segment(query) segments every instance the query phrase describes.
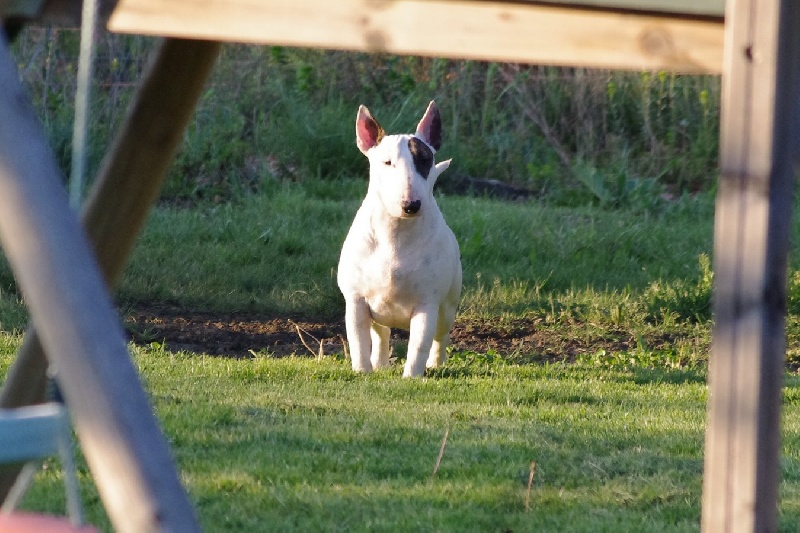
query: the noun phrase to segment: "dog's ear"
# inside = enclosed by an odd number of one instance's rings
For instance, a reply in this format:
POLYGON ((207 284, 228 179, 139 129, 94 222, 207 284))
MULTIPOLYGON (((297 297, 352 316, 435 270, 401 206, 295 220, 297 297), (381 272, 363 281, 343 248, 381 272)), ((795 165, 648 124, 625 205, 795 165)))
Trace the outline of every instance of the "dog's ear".
POLYGON ((432 167, 430 171, 428 176, 427 181, 431 182, 431 188, 435 183, 436 179, 448 168, 452 160, 453 159, 449 159, 438 163, 432 167))
POLYGON ((358 110, 356 121, 356 140, 358 148, 365 154, 370 149, 379 144, 385 134, 384 130, 380 125, 372 116, 367 108, 362 104, 358 110))
POLYGON ((415 135, 427 143, 435 151, 439 151, 441 144, 441 120, 438 108, 435 102, 431 101, 428 106, 426 111, 419 123, 417 127, 415 135))

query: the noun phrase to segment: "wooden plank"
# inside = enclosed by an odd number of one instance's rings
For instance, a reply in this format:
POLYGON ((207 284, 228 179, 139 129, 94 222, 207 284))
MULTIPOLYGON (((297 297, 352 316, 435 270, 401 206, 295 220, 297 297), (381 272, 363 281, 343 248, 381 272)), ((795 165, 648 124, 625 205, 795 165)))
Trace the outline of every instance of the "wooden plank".
POLYGON ((129 110, 127 118, 102 164, 95 185, 89 194, 82 217, 102 270, 112 288, 118 284, 151 207, 159 195, 163 182, 221 48, 219 42, 166 39, 159 49, 156 60, 149 68, 129 110))
MULTIPOLYGON (((687 17, 702 17, 722 20, 724 16, 725 0, 565 0, 546 2, 530 0, 519 3, 559 5, 570 8, 585 8, 646 13, 657 13, 687 17)), ((40 21, 46 23, 54 23, 80 25, 81 0, 7 0, 0 3, 0 18, 21 18, 40 21)), ((106 19, 114 7, 115 0, 98 0, 101 18, 106 19)), ((508 2, 501 0, 492 3, 503 4, 508 2)), ((492 2, 492 0, 482 0, 486 2, 492 2)))
POLYGON ((116 530, 125 532, 198 531, 199 527, 192 508, 178 478, 164 437, 159 429, 128 354, 125 339, 97 265, 91 258, 90 246, 69 206, 57 165, 19 81, 15 66, 4 41, 0 39, 0 155, 0 238, 40 335, 42 345, 58 370, 58 378, 73 417, 75 426, 94 478, 116 530))
MULTIPOLYGON (((3 386, 0 390, 0 408, 11 408, 41 403, 45 402, 47 379, 47 370, 48 364, 39 340, 35 334, 26 334, 21 347, 16 358, 9 369, 3 386)), ((0 471, 0 501, 4 498, 14 479, 6 480, 0 471)))
POLYGON ((777 495, 779 476, 781 388, 785 349, 786 273, 793 193, 792 140, 797 138, 791 121, 797 109, 800 38, 800 5, 794 0, 735 0, 730 3, 727 17, 725 73, 723 87, 720 164, 722 172, 716 207, 714 258, 715 286, 715 325, 709 375, 709 402, 704 479, 702 529, 708 532, 748 532, 777 531, 777 495))
POLYGON ((438 0, 399 0, 391 2, 377 2, 373 0, 338 0, 334 2, 315 0, 242 0, 197 2, 193 0, 120 0, 108 23, 110 31, 192 38, 436 56, 623 69, 666 70, 696 73, 720 71, 722 60, 723 27, 719 21, 680 19, 639 14, 560 7, 530 3, 438 0))

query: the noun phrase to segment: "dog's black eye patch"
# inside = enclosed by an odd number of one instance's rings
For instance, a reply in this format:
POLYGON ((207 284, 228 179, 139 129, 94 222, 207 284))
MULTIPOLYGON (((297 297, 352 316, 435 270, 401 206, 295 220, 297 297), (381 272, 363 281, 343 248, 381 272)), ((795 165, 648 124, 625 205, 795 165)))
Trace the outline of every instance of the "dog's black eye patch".
POLYGON ((427 179, 433 163, 433 154, 430 148, 421 140, 415 137, 410 137, 408 144, 409 148, 414 164, 416 170, 423 178, 427 179))

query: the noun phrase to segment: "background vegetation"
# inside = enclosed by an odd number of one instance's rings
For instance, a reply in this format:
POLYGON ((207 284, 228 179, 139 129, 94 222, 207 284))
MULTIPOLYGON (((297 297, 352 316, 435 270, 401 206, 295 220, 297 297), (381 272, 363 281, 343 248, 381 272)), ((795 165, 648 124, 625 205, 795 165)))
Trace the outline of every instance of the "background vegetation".
MULTIPOLYGON (((437 99, 443 114, 447 157, 454 157, 453 175, 495 179, 525 187, 549 202, 571 205, 591 203, 618 206, 667 193, 672 196, 709 190, 715 182, 719 108, 719 77, 683 76, 666 73, 631 73, 282 48, 227 45, 193 120, 164 192, 166 198, 197 199, 227 198, 258 190, 265 178, 329 180, 364 175, 364 161, 353 145, 352 125, 358 104, 367 104, 389 131, 409 131, 430 99, 437 99)), ((69 163, 78 35, 74 31, 32 28, 24 32, 15 44, 20 70, 65 169, 69 163)), ((92 164, 95 169, 114 129, 118 126, 155 41, 144 37, 103 35, 98 44, 92 126, 92 164)))

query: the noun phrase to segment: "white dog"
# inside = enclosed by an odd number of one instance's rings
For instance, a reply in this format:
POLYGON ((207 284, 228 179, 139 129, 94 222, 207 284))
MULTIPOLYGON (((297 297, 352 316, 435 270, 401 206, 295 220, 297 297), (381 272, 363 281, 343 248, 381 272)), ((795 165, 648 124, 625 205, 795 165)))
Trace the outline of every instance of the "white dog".
POLYGON ((404 377, 422 376, 426 367, 435 367, 444 363, 450 330, 455 318, 462 282, 460 254, 456 238, 446 223, 433 195, 433 188, 437 178, 450 165, 450 160, 435 164, 434 155, 441 145, 441 119, 436 104, 431 101, 414 135, 387 135, 363 104, 359 109, 356 120, 357 145, 370 161, 370 179, 367 194, 356 215, 342 248, 338 271, 338 285, 346 301, 346 329, 353 369, 362 373, 389 366, 390 327, 410 329, 404 377))

